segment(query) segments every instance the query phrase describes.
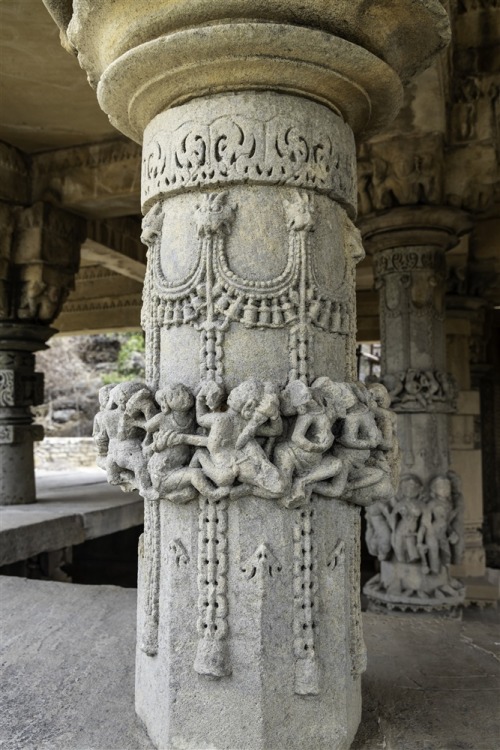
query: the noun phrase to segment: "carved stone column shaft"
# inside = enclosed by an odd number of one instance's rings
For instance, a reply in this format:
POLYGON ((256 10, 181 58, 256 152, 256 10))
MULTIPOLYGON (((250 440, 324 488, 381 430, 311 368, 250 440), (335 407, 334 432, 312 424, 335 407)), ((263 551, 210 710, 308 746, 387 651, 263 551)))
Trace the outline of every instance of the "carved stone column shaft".
POLYGON ((362 229, 367 247, 373 252, 376 283, 379 290, 382 358, 382 381, 389 390, 392 408, 396 411, 401 452, 401 477, 397 496, 390 502, 367 511, 369 548, 380 560, 381 572, 365 586, 365 591, 373 603, 403 609, 447 609, 463 602, 463 587, 449 575, 448 566, 460 558, 463 546, 463 503, 458 476, 450 471, 448 432, 449 414, 455 412, 458 393, 456 383, 446 370, 445 315, 446 250, 458 241, 458 235, 468 227, 461 215, 445 209, 415 207, 394 210, 362 221, 362 229))
POLYGON ((149 249, 143 317, 147 341, 147 382, 103 391, 94 433, 110 482, 141 491, 145 499, 146 525, 140 557, 136 707, 157 747, 232 750, 338 749, 350 746, 360 718, 360 676, 365 664, 359 605, 359 507, 390 491, 395 442, 385 391, 355 384, 355 265, 362 255, 360 237, 352 222, 356 212, 354 136, 377 131, 392 118, 401 101, 401 80, 425 65, 447 39, 447 18, 439 2, 398 0, 382 22, 370 3, 273 2, 221 0, 217 3, 154 0, 145 8, 125 1, 79 0, 68 25, 52 0, 46 0, 96 88, 100 104, 120 130, 143 144, 143 238, 149 249), (406 53, 408 33, 421 42, 406 53))
MULTIPOLYGON (((200 99, 160 115, 145 129, 143 191, 146 210, 144 237, 150 246, 143 312, 148 351, 148 384, 154 391, 185 384, 196 393, 200 383, 213 383, 235 392, 252 377, 281 388, 294 381, 311 384, 326 376, 339 381, 354 378, 354 267, 363 252, 353 223, 334 197, 353 211, 354 146, 351 132, 334 113, 312 102, 272 93, 249 93, 200 99)), ((274 502, 252 497, 249 490, 235 500, 203 498, 184 507, 147 499, 139 617, 142 644, 137 663, 137 709, 156 742, 183 732, 194 743, 217 742, 219 747, 267 747, 272 735, 276 747, 294 747, 305 724, 316 748, 338 733, 352 737, 359 718, 359 675, 365 665, 357 595, 359 510, 314 496, 296 510, 283 511, 274 502), (173 683, 180 682, 169 698, 169 726, 165 724, 164 692, 147 686, 173 683), (213 715, 228 715, 232 739, 223 740, 213 715), (337 597, 343 597, 349 615, 341 620, 334 614, 337 597), (293 705, 286 727, 280 718, 293 705), (302 695, 314 696, 314 704, 303 702, 302 695), (350 666, 340 670, 339 658, 350 666)), ((247 476, 243 462, 239 477, 247 476)))

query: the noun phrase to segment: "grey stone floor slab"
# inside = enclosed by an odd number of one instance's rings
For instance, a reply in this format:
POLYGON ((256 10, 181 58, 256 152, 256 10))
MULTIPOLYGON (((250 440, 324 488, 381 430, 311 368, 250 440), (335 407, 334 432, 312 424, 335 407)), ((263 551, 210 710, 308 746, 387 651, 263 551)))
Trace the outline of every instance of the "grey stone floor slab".
MULTIPOLYGON (((152 750, 152 746, 135 716, 133 707, 136 591, 105 586, 86 586, 0 577, 1 652, 3 709, 0 713, 0 747, 4 750, 152 750)), ((364 614, 369 664, 364 680, 364 717, 353 750, 496 750, 500 746, 499 687, 500 671, 498 613, 470 610, 461 621, 408 614, 394 615, 364 614)))
POLYGON ((107 484, 104 472, 98 469, 82 469, 69 472, 46 472, 37 474, 37 503, 28 505, 0 506, 0 565, 12 563, 43 552, 59 549, 139 525, 143 522, 143 502, 136 492, 129 494, 107 484))

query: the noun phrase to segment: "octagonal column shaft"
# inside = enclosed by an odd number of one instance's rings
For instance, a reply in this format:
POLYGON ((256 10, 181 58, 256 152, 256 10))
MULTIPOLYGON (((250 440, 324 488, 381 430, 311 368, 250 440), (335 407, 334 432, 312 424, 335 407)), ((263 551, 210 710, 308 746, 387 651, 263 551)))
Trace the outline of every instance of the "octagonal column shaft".
POLYGON ((153 0, 146 9, 123 1, 79 0, 69 23, 58 0, 46 0, 96 88, 100 104, 120 130, 143 144, 143 239, 149 247, 143 315, 147 344, 147 381, 102 392, 95 432, 102 462, 112 483, 139 490, 145 498, 145 530, 140 551, 136 708, 156 746, 163 748, 216 748, 220 750, 294 750, 305 746, 331 750, 350 747, 360 717, 360 676, 365 664, 359 605, 359 506, 389 493, 395 446, 385 390, 355 385, 355 265, 362 255, 360 237, 352 222, 356 212, 354 136, 378 131, 395 113, 401 101, 401 79, 426 64, 447 39, 447 19, 439 2, 398 0, 382 25, 367 3, 282 2, 270 3, 226 0, 216 3, 153 0), (404 55, 407 32, 422 42, 404 55))
MULTIPOLYGON (((343 381, 354 379, 354 267, 362 252, 358 232, 334 196, 351 209, 355 170, 353 134, 335 114, 318 104, 278 93, 248 93, 199 99, 158 116, 145 131, 143 193, 147 209, 143 235, 149 246, 143 317, 147 343, 147 382, 154 393, 182 383, 196 393, 204 382, 232 390, 254 378, 282 389, 291 381, 312 384, 322 377, 343 381)), ((359 607, 359 508, 313 495, 295 511, 246 492, 237 500, 201 498, 184 506, 145 498, 145 536, 139 584, 139 642, 136 683, 136 707, 158 747, 175 747, 178 737, 191 748, 207 744, 220 748, 300 748, 306 730, 314 748, 348 747, 360 720, 359 677, 365 666, 359 607)), ((262 445, 276 463, 278 435, 262 445)), ((246 461, 228 452, 226 471, 232 476, 231 461, 246 461)), ((255 473, 267 471, 256 458, 255 473)))

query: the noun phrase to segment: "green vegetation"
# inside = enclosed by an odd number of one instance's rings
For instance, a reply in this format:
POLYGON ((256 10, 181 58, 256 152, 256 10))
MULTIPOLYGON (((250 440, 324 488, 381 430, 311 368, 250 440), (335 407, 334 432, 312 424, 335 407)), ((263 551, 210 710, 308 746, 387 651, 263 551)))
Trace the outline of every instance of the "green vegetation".
POLYGON ((123 339, 118 356, 116 370, 109 373, 103 374, 102 379, 104 384, 111 384, 123 382, 128 380, 141 379, 145 377, 144 366, 144 354, 145 350, 144 341, 144 336, 140 333, 124 334, 121 338, 123 339))

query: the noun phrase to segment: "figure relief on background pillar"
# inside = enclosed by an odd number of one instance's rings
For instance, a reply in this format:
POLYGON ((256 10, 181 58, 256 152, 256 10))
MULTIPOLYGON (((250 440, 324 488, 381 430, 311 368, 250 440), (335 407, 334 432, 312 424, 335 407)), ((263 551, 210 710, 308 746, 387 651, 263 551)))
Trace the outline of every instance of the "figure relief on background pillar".
POLYGON ((381 563, 381 573, 372 578, 365 586, 365 593, 376 601, 381 601, 388 609, 429 610, 446 609, 453 605, 463 587, 460 582, 450 577, 447 571, 449 564, 460 562, 463 552, 463 499, 459 478, 455 472, 450 471, 445 475, 436 475, 425 485, 417 475, 406 474, 401 477, 397 494, 391 501, 372 505, 366 512, 367 526, 366 538, 370 553, 377 557, 381 563))
POLYGON ((438 204, 442 201, 443 183, 442 172, 443 168, 442 147, 440 141, 434 136, 413 137, 369 143, 362 146, 358 163, 358 200, 360 216, 400 206, 426 204, 438 204))
POLYGON ((365 236, 373 252, 376 283, 379 290, 383 360, 380 380, 387 388, 391 407, 396 414, 401 445, 402 474, 396 494, 366 510, 367 544, 371 553, 378 558, 380 572, 364 586, 371 607, 430 611, 452 609, 463 604, 464 585, 450 575, 449 566, 459 561, 463 551, 463 500, 458 476, 449 470, 448 416, 456 412, 459 392, 455 379, 446 370, 445 331, 446 249, 458 243, 458 238, 468 227, 467 219, 457 211, 428 207, 394 208, 392 226, 389 216, 369 218, 364 225, 365 236))

